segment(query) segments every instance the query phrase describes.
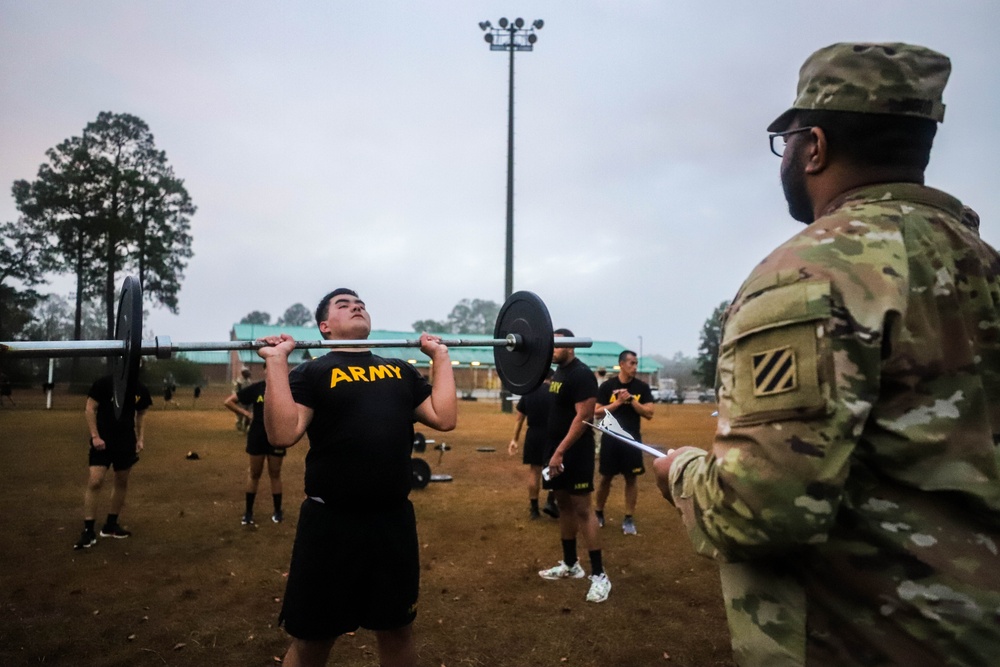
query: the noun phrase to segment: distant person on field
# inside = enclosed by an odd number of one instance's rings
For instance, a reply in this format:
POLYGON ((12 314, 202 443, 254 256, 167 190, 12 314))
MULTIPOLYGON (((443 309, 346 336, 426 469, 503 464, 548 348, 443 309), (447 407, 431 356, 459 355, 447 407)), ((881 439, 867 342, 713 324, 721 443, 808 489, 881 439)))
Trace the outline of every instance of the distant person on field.
MULTIPOLYGON (((625 431, 641 442, 641 419, 651 420, 653 416, 653 402, 652 391, 648 384, 637 378, 638 360, 636 353, 630 350, 625 350, 619 354, 619 373, 605 381, 598 389, 595 416, 599 419, 610 413, 625 431)), ((625 513, 622 524, 622 530, 625 535, 637 535, 634 516, 638 495, 637 476, 644 474, 645 470, 642 451, 606 434, 602 434, 599 461, 600 480, 597 489, 595 511, 599 525, 603 528, 605 522, 604 511, 614 476, 621 474, 624 479, 624 493, 625 513)))
MULTIPOLYGON (((544 457, 547 443, 547 422, 551 404, 550 382, 553 373, 550 368, 541 386, 521 396, 516 406, 515 429, 513 437, 508 446, 508 453, 511 457, 517 452, 519 439, 522 428, 527 423, 522 459, 523 463, 528 466, 527 485, 530 506, 529 515, 531 520, 540 519, 539 502, 539 492, 541 485, 541 471, 545 463, 544 457)), ((559 513, 554 501, 554 496, 551 490, 543 511, 554 518, 558 518, 559 513)))
POLYGON ((106 520, 99 533, 101 537, 128 538, 132 533, 119 525, 119 515, 124 507, 130 472, 143 448, 144 420, 146 411, 152 404, 151 396, 145 385, 137 382, 134 395, 125 397, 126 402, 120 422, 115 416, 113 399, 114 391, 112 376, 107 375, 94 382, 89 391, 85 407, 85 418, 90 432, 88 480, 84 495, 84 529, 80 538, 74 546, 77 550, 89 548, 96 543, 95 520, 97 497, 109 468, 114 467, 114 487, 106 520))
POLYGON ((270 519, 275 523, 283 521, 281 468, 286 452, 285 448, 272 446, 268 440, 264 424, 265 381, 259 381, 248 386, 229 396, 224 402, 225 407, 239 416, 248 419, 246 451, 249 456, 248 474, 245 486, 245 511, 241 521, 242 525, 255 525, 253 509, 260 479, 266 460, 273 503, 273 512, 270 519), (246 410, 245 405, 253 406, 251 410, 246 410))
POLYGON ((4 399, 8 400, 12 406, 15 406, 12 396, 12 386, 9 378, 5 375, 0 374, 0 408, 3 405, 4 399))
MULTIPOLYGON (((239 392, 252 384, 251 373, 249 367, 243 366, 240 372, 240 377, 233 382, 233 393, 238 394, 239 392)), ((247 430, 251 422, 244 414, 252 412, 252 404, 246 404, 242 406, 245 412, 237 413, 235 425, 237 430, 242 432, 247 430)))
MULTIPOLYGON (((290 447, 308 433, 309 449, 306 457, 305 490, 279 622, 293 638, 282 664, 287 667, 324 665, 337 638, 362 626, 375 632, 382 667, 414 667, 417 661, 412 625, 416 616, 419 587, 419 550, 414 509, 408 498, 412 482, 411 454, 415 420, 442 432, 454 429, 457 416, 456 388, 448 349, 437 336, 422 334, 419 349, 432 360, 432 385, 408 362, 374 355, 369 348, 332 348, 326 355, 299 365, 289 373, 288 357, 296 344, 288 334, 267 337, 257 354, 266 360, 265 424, 269 440, 276 447, 290 447)), ((318 330, 327 340, 362 340, 371 334, 371 322, 365 304, 354 291, 340 288, 323 297, 316 311, 318 330)))
MULTIPOLYGON (((548 439, 546 457, 548 480, 543 480, 544 488, 554 490, 559 512, 559 523, 563 557, 556 566, 538 572, 546 580, 582 579, 586 575, 577 557, 577 536, 582 535, 591 566, 590 586, 586 600, 597 603, 606 601, 612 585, 604 570, 599 527, 591 503, 595 462, 595 447, 592 431, 586 424, 593 420, 597 390, 596 378, 592 371, 576 357, 573 348, 555 347, 552 362, 558 365, 550 384, 550 391, 553 395, 548 424, 548 439)), ((573 333, 567 329, 556 329, 555 337, 573 337, 573 333)))

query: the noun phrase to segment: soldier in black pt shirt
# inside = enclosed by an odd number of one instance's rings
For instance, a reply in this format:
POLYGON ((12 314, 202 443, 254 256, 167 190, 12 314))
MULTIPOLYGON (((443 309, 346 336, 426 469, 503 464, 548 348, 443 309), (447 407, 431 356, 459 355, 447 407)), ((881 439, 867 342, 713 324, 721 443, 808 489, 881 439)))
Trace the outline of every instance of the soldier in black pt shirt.
MULTIPOLYGON (((529 516, 532 520, 539 519, 541 515, 539 508, 539 491, 541 484, 541 471, 546 461, 545 457, 547 446, 547 421, 551 406, 550 382, 553 373, 550 368, 543 383, 535 389, 521 396, 516 406, 515 432, 508 446, 508 453, 511 457, 517 452, 520 433, 523 426, 527 423, 522 462, 529 467, 527 479, 527 485, 529 497, 529 516)), ((558 510, 555 505, 553 492, 549 491, 549 496, 543 511, 554 518, 558 518, 558 510)))
POLYGON ((125 405, 121 420, 117 419, 114 412, 114 386, 112 376, 108 375, 95 380, 89 391, 85 407, 85 415, 90 435, 88 480, 84 496, 84 530, 73 548, 77 550, 89 548, 96 543, 95 520, 97 496, 109 468, 113 466, 115 471, 114 486, 110 503, 110 510, 100 532, 100 537, 127 538, 132 533, 122 528, 117 519, 124 505, 131 468, 139 460, 138 453, 143 450, 144 418, 146 411, 152 404, 151 396, 145 385, 137 382, 135 395, 125 398, 132 401, 132 405, 125 405))
MULTIPOLYGON (((619 373, 599 385, 595 415, 598 419, 603 418, 606 412, 610 412, 625 431, 641 443, 641 418, 652 419, 653 414, 651 389, 648 384, 636 378, 638 363, 637 355, 632 350, 625 350, 619 354, 619 373)), ((620 474, 624 477, 625 515, 622 524, 623 534, 628 535, 637 535, 633 517, 638 495, 637 475, 645 473, 642 451, 605 434, 601 439, 599 462, 600 478, 596 495, 596 513, 600 527, 604 527, 604 508, 610 492, 613 477, 620 474)))
MULTIPOLYGON (((576 535, 581 534, 588 550, 592 572, 587 600, 593 602, 604 602, 612 587, 603 567, 599 528, 591 503, 595 458, 595 450, 592 432, 586 423, 593 420, 598 384, 592 371, 576 357, 573 348, 556 348, 553 352, 553 361, 558 367, 550 384, 550 391, 554 396, 548 422, 547 472, 543 472, 544 488, 554 490, 558 507, 563 559, 554 567, 538 572, 541 577, 548 580, 584 578, 585 573, 577 559, 576 535)), ((567 329, 556 329, 555 337, 573 337, 573 333, 567 329)))
POLYGON ((275 447, 268 441, 264 425, 264 401, 266 382, 260 381, 238 389, 223 402, 226 407, 248 423, 246 451, 249 456, 249 466, 245 489, 245 511, 241 521, 242 525, 255 526, 253 510, 258 487, 266 459, 273 504, 272 522, 279 523, 283 520, 281 468, 286 452, 285 448, 275 447))
MULTIPOLYGON (((306 457, 305 490, 279 624, 293 637, 283 661, 285 667, 325 664, 337 637, 362 627, 375 631, 383 667, 411 667, 417 663, 412 624, 416 615, 419 580, 418 545, 414 509, 408 498, 412 480, 410 458, 415 420, 443 432, 454 428, 457 414, 456 390, 448 350, 437 337, 422 334, 419 349, 433 360, 431 385, 406 361, 378 357, 366 348, 334 348, 326 355, 288 371, 288 356, 294 348, 294 339, 286 334, 261 339, 268 344, 257 352, 267 361, 264 419, 269 441, 278 448, 291 446, 308 433, 310 446, 306 457)), ((369 314, 355 292, 341 287, 324 297, 315 313, 319 329, 326 340, 358 340, 367 338, 371 329, 369 314)))

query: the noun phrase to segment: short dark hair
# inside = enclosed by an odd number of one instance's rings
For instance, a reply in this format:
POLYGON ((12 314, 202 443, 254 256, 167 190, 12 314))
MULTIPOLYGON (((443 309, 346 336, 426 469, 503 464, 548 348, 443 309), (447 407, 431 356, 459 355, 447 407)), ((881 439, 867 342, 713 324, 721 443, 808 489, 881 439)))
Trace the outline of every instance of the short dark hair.
POLYGON ((635 356, 638 360, 638 355, 634 351, 626 349, 619 354, 618 359, 619 364, 625 361, 626 357, 630 355, 635 356))
POLYGON ((796 116, 799 126, 820 126, 826 134, 830 156, 845 159, 854 164, 868 166, 914 168, 922 171, 927 167, 933 142, 937 129, 937 124, 934 120, 911 116, 824 110, 798 110, 796 116))
POLYGON ((567 337, 574 337, 573 332, 567 328, 560 328, 553 331, 553 335, 559 335, 567 337))
POLYGON ((348 294, 358 299, 358 294, 353 290, 346 288, 337 288, 323 297, 320 302, 315 312, 315 318, 317 325, 327 319, 330 300, 339 295, 348 294))

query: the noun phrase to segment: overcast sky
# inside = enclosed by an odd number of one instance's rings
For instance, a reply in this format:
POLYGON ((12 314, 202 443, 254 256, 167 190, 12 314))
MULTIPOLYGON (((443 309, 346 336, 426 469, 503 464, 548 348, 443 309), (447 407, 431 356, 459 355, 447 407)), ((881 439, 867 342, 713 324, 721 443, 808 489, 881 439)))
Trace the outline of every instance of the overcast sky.
MULTIPOLYGON (((185 273, 177 316, 153 307, 145 323, 145 335, 168 335, 177 341, 226 340, 232 324, 254 309, 278 317, 296 301, 310 308, 332 287, 352 286, 367 300, 375 328, 407 330, 417 319, 443 319, 463 297, 504 301, 508 54, 490 51, 477 22, 504 17, 546 21, 533 52, 515 56, 515 289, 533 290, 547 302, 554 324, 586 336, 669 356, 696 353, 702 323, 769 251, 801 228, 788 217, 778 179, 779 160, 768 151, 765 128, 793 99, 799 66, 816 49, 837 41, 906 41, 924 44, 951 57, 953 71, 927 180, 980 211, 984 239, 1000 246, 1000 104, 1000 3, 993 0, 690 1, 649 0, 273 2, 0 0, 0 221, 17 218, 9 187, 17 179, 34 179, 47 149, 81 132, 102 110, 142 117, 199 208, 192 221, 193 256, 185 273)), ((59 277, 41 290, 69 294, 72 282, 59 277)))

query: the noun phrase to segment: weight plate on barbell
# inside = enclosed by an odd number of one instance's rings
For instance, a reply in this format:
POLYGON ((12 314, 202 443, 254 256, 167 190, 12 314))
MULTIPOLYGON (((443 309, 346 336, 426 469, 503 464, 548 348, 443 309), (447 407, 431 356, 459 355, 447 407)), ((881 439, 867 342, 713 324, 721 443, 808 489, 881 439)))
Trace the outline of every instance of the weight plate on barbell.
POLYGON ((142 290, 138 279, 132 276, 126 276, 120 293, 115 331, 115 340, 124 341, 124 349, 121 355, 117 355, 112 358, 113 399, 115 416, 120 421, 129 417, 134 410, 142 343, 141 337, 142 317, 142 290))
POLYGON ((423 453, 426 449, 426 438, 423 434, 419 432, 414 433, 413 445, 412 450, 418 453, 423 453))
POLYGON ((511 351, 504 346, 494 347, 494 357, 497 372, 506 389, 516 394, 525 394, 541 385, 551 365, 554 346, 553 330, 550 315, 543 301, 534 292, 520 291, 511 295, 501 307, 494 330, 494 338, 504 338, 509 334, 515 334, 521 337, 521 344, 511 351))
POLYGON ((412 489, 422 489, 426 487, 430 481, 431 477, 431 469, 428 463, 424 460, 420 458, 411 458, 412 489))

